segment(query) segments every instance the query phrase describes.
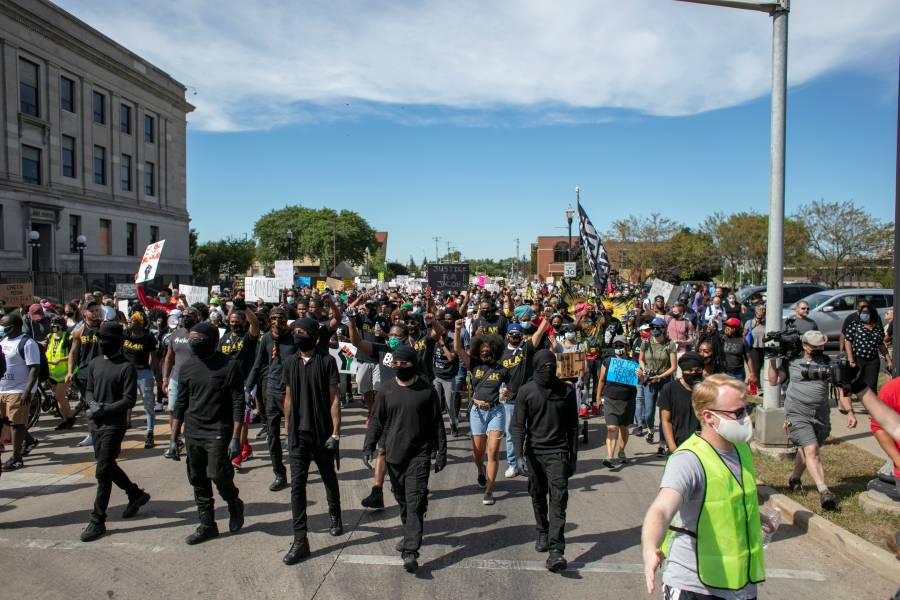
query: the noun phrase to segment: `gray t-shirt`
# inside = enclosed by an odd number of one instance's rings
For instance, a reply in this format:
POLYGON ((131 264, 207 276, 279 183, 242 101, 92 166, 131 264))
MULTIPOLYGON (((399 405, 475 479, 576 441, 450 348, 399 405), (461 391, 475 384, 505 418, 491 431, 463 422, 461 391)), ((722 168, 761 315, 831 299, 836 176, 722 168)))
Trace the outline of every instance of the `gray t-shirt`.
POLYGON ((795 326, 800 334, 804 333, 811 330, 818 330, 818 326, 815 321, 807 317, 797 317, 795 320, 795 326))
MULTIPOLYGON (((681 506, 673 518, 672 525, 696 533, 698 519, 704 498, 706 485, 703 467, 696 455, 688 451, 673 453, 666 464, 660 487, 673 489, 681 494, 683 501, 681 506)), ((696 556, 696 539, 686 534, 673 532, 670 546, 663 569, 663 582, 669 586, 680 590, 715 596, 727 600, 747 600, 757 597, 757 584, 750 583, 741 590, 737 591, 706 587, 699 580, 696 556)), ((741 482, 741 466, 738 451, 734 449, 727 452, 716 450, 736 478, 741 482)))
POLYGON ((169 343, 174 352, 174 363, 169 378, 178 381, 181 365, 183 365, 192 354, 188 341, 188 331, 184 328, 179 328, 170 336, 169 343))
POLYGON ((785 407, 786 413, 792 413, 806 415, 812 415, 821 410, 828 407, 828 385, 826 381, 804 380, 801 374, 803 365, 814 362, 827 365, 830 361, 827 355, 809 362, 802 356, 791 361, 788 366, 789 384, 786 392, 785 407))

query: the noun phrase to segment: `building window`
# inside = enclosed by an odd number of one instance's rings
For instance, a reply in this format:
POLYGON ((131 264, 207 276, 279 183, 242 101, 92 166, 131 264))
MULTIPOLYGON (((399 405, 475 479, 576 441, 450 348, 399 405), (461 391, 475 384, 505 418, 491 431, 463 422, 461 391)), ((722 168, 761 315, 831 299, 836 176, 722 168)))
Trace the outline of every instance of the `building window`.
POLYGON ((99 253, 102 255, 111 255, 111 221, 107 219, 100 219, 99 253))
POLYGON ((137 231, 137 227, 135 223, 126 223, 126 254, 129 256, 135 256, 137 243, 136 237, 137 231))
POLYGON ((105 149, 103 147, 95 145, 93 153, 94 163, 94 183, 100 185, 106 185, 105 153, 105 149))
POLYGON ((130 135, 132 131, 132 126, 131 117, 132 111, 131 107, 125 104, 120 104, 120 131, 130 135))
POLYGON ((39 96, 38 92, 39 74, 39 69, 38 65, 29 61, 19 58, 19 65, 20 105, 20 112, 38 117, 39 115, 39 96))
POLYGON ((122 191, 132 191, 132 169, 131 156, 122 153, 120 166, 121 186, 122 191))
POLYGON ((81 232, 81 215, 70 215, 69 222, 69 230, 70 252, 75 253, 78 251, 77 246, 77 239, 81 232))
POLYGON ((93 122, 100 124, 105 124, 106 120, 105 109, 105 96, 98 92, 94 91, 92 96, 93 112, 93 122))
POLYGON ((148 196, 155 196, 155 173, 154 164, 151 162, 145 162, 145 194, 148 196))
POLYGON ((159 226, 150 226, 150 244, 155 243, 159 241, 159 226))
POLYGON ((63 110, 74 113, 75 112, 75 82, 67 77, 61 76, 60 79, 60 108, 63 110))
POLYGON ((71 178, 75 178, 76 163, 75 156, 75 139, 76 138, 64 135, 61 138, 61 153, 62 175, 71 178))
POLYGON ((561 241, 554 245, 553 252, 554 257, 552 262, 558 263, 562 263, 568 261, 568 251, 569 247, 567 242, 561 241))
POLYGON ((41 149, 23 145, 22 148, 22 178, 26 183, 37 184, 41 184, 41 171, 40 167, 41 159, 41 149))
POLYGON ((154 143, 155 139, 155 134, 154 127, 155 125, 153 116, 144 114, 144 141, 147 143, 154 143))
POLYGON ((2 204, 0 204, 0 249, 5 249, 4 238, 4 227, 1 226, 4 222, 4 215, 3 208, 4 208, 2 204))

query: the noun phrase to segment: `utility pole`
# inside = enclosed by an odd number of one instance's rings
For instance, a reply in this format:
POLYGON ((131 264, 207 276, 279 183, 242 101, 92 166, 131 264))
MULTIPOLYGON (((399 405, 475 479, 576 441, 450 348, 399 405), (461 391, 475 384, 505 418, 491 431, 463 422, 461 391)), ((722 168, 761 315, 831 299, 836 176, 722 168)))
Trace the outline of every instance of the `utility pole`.
POLYGON ((451 262, 450 251, 451 253, 451 243, 448 239, 448 241, 446 241, 447 247, 447 262, 451 262))
POLYGON ((433 239, 435 243, 435 263, 439 263, 439 255, 438 244, 441 239, 439 236, 435 236, 431 239, 433 239))
POLYGON ((336 270, 337 263, 336 244, 336 223, 337 217, 336 213, 333 222, 333 274, 336 270))
POLYGON ((521 273, 519 265, 520 238, 516 237, 515 240, 516 244, 515 263, 515 272, 518 277, 521 273))

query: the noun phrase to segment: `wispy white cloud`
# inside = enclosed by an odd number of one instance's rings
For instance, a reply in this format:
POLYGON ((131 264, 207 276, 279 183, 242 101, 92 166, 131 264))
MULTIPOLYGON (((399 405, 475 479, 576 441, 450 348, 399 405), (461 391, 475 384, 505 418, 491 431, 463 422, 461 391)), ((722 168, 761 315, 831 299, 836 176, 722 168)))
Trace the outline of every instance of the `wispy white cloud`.
MULTIPOLYGON (((767 93, 770 83, 771 22, 764 14, 658 0, 491 0, 402 0, 205 1, 199 0, 123 2, 116 0, 57 0, 59 5, 197 90, 189 99, 198 109, 189 117, 193 128, 216 131, 268 129, 290 124, 378 115, 407 123, 453 122, 471 125, 497 124, 495 116, 511 109, 518 110, 517 125, 607 121, 615 109, 665 116, 686 115, 736 105, 767 93)), ((790 21, 789 77, 792 84, 803 83, 832 70, 860 65, 891 65, 887 72, 895 74, 900 28, 900 4, 895 0, 867 0, 849 5, 842 0, 793 0, 790 21)))

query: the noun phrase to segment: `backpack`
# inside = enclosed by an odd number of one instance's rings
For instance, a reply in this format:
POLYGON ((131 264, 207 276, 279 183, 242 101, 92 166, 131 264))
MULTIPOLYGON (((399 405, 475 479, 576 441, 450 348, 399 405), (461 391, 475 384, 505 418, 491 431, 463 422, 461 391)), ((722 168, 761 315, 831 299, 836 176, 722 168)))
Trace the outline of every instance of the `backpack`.
MULTIPOLYGON (((39 346, 40 364, 38 374, 38 381, 41 382, 47 381, 50 377, 49 364, 45 353, 39 346)), ((18 352, 23 361, 25 360, 25 346, 28 340, 33 339, 24 333, 18 345, 18 352)))

